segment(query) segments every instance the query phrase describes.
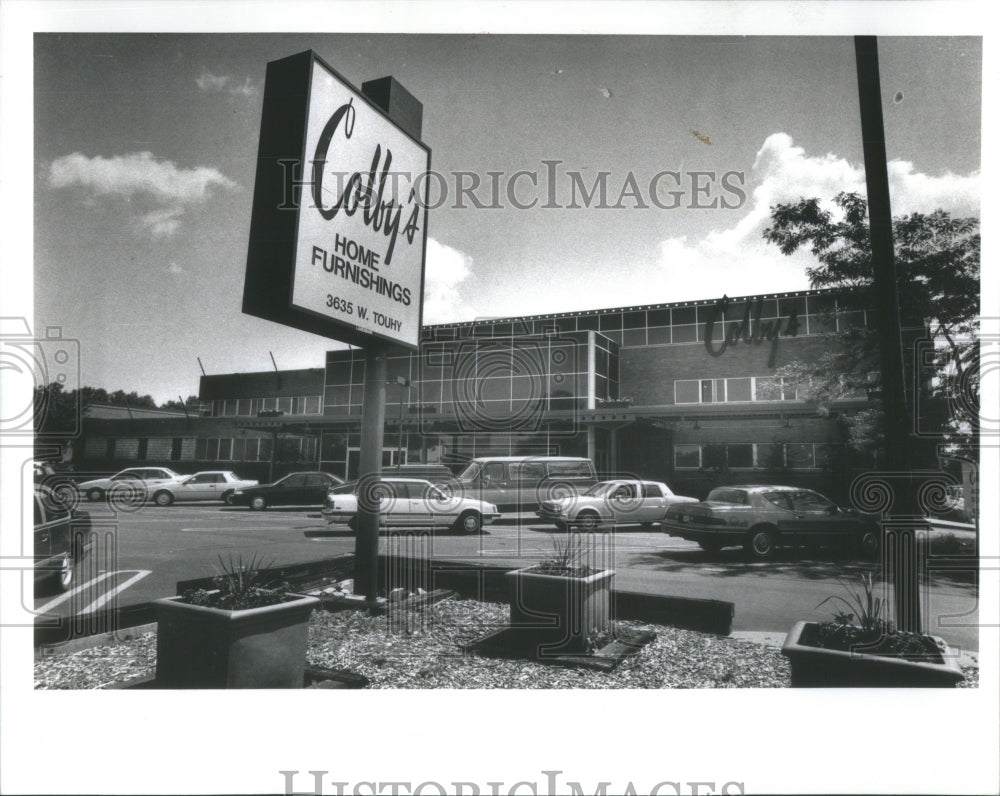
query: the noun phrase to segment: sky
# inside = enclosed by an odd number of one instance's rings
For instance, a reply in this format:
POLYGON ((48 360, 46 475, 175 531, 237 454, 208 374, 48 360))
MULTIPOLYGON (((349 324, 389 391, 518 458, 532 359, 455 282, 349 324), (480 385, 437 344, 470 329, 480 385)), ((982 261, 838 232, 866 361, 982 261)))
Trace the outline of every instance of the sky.
MULTIPOLYGON (((353 84, 391 74, 423 103, 423 140, 432 150, 431 206, 428 223, 424 323, 434 323, 807 289, 808 253, 785 257, 760 237, 772 205, 812 195, 828 202, 840 191, 865 189, 853 46, 851 38, 489 35, 39 34, 34 41, 34 275, 36 326, 57 325, 80 342, 81 384, 151 394, 159 402, 198 392, 199 358, 208 374, 271 369, 270 351, 280 368, 322 367, 324 351, 341 344, 240 313, 265 69, 268 61, 311 48, 353 84), (583 198, 604 171, 608 198, 583 198), (455 189, 479 179, 478 204, 455 189), (511 174, 532 172, 514 182, 516 207, 508 196, 511 174)), ((979 214, 981 40, 974 38, 886 38, 879 42, 894 214, 944 208, 962 216, 979 214)))

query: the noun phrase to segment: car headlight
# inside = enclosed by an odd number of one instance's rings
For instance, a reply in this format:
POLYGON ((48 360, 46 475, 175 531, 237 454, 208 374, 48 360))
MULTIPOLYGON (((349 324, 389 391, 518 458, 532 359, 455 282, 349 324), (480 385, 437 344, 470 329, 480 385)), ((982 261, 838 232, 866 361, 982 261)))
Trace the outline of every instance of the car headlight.
POLYGON ((232 493, 235 495, 241 495, 244 493, 242 489, 237 489, 232 493))

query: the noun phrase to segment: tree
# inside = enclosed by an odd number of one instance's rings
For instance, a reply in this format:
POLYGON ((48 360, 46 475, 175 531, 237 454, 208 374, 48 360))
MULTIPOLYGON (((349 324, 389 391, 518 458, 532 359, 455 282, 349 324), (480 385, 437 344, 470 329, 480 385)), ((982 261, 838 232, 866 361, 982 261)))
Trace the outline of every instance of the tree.
POLYGON ((198 395, 189 395, 185 400, 183 404, 178 400, 169 400, 160 405, 160 409, 174 409, 179 410, 186 409, 193 412, 196 416, 199 412, 200 406, 200 401, 198 395))
MULTIPOLYGON (((980 286, 980 232, 977 218, 954 218, 942 209, 929 214, 915 213, 893 219, 893 233, 901 315, 904 327, 922 327, 926 334, 927 358, 917 362, 913 353, 909 358, 911 385, 915 371, 922 385, 922 393, 911 396, 920 415, 921 428, 934 427, 954 453, 975 456, 979 427, 978 313, 980 286)), ((822 208, 817 198, 771 207, 771 224, 762 235, 787 255, 807 246, 819 263, 806 271, 813 288, 845 288, 841 306, 853 303, 860 310, 868 301, 873 275, 866 201, 860 194, 844 192, 835 197, 836 212, 822 208)), ((878 390, 879 359, 877 341, 871 327, 858 326, 837 334, 837 345, 816 362, 793 362, 778 373, 810 385, 806 391, 821 411, 827 411, 834 400, 878 390)), ((858 450, 875 449, 880 441, 871 432, 880 427, 878 403, 874 409, 845 418, 851 446, 858 450)))

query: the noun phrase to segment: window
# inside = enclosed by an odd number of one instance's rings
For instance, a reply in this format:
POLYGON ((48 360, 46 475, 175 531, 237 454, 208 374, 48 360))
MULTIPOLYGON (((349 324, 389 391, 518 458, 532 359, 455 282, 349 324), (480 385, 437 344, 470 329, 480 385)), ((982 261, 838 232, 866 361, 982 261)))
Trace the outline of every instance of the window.
POLYGON ((206 451, 205 458, 208 460, 215 460, 218 458, 219 448, 219 440, 215 438, 206 440, 206 451))
POLYGON ((787 443, 785 449, 787 466, 791 468, 813 468, 815 465, 813 453, 813 445, 810 443, 787 443))
POLYGON ((281 482, 281 486, 285 488, 295 488, 307 486, 306 474, 293 474, 288 476, 281 482))
POLYGON ((618 487, 611 496, 614 499, 624 500, 628 499, 629 500, 635 499, 636 495, 635 486, 634 484, 623 484, 618 487))
POLYGON ((785 492, 768 492, 763 495, 765 499, 777 507, 784 510, 791 511, 792 509, 792 502, 789 493, 785 492))
POLYGON ((710 491, 707 501, 721 502, 738 505, 748 505, 748 496, 746 491, 740 489, 724 488, 717 488, 710 491))
POLYGON ((221 460, 228 460, 232 459, 233 439, 220 439, 219 444, 219 451, 218 458, 221 460))
POLYGON ((643 496, 645 498, 660 498, 665 497, 662 487, 658 484, 655 483, 643 482, 642 486, 643 496))
POLYGON ((675 404, 700 403, 700 382, 697 380, 679 380, 674 382, 675 390, 675 404))
POLYGON ((792 505, 796 511, 815 513, 829 513, 833 507, 835 505, 818 493, 806 490, 794 493, 792 496, 792 505))
POLYGON ((752 400, 752 380, 748 377, 732 378, 726 379, 726 400, 729 402, 748 402, 752 400))
POLYGON ((678 444, 674 446, 674 464, 677 469, 696 469, 700 467, 700 447, 696 444, 678 444))
POLYGON ((510 472, 511 478, 523 482, 537 482, 542 480, 545 476, 545 469, 542 463, 529 461, 521 463, 512 463, 510 466, 510 472))
POLYGON ((727 444, 727 462, 729 468, 752 468, 754 463, 753 460, 753 444, 749 443, 742 444, 727 444))
POLYGON ((551 478, 585 478, 593 475, 590 463, 587 461, 579 462, 550 462, 548 466, 548 473, 551 478))

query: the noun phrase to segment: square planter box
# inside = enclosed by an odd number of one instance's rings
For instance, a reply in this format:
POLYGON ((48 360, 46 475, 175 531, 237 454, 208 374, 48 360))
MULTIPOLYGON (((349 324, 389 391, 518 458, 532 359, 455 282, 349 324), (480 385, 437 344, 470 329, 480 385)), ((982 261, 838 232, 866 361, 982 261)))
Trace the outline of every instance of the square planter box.
POLYGON ((609 629, 611 618, 611 595, 615 572, 607 569, 585 577, 569 577, 552 575, 522 569, 506 572, 505 577, 510 608, 510 625, 516 628, 530 628, 543 643, 539 654, 566 654, 586 651, 588 635, 609 629))
POLYGON ((177 596, 155 601, 158 622, 156 683, 159 688, 303 688, 309 618, 312 610, 320 605, 318 598, 296 594, 294 600, 270 606, 235 611, 185 604, 177 596))
POLYGON ((781 651, 791 662, 793 687, 953 687, 964 679, 955 654, 944 644, 941 662, 908 660, 903 658, 820 648, 801 643, 803 634, 810 635, 818 623, 801 621, 795 624, 787 636, 781 651))

